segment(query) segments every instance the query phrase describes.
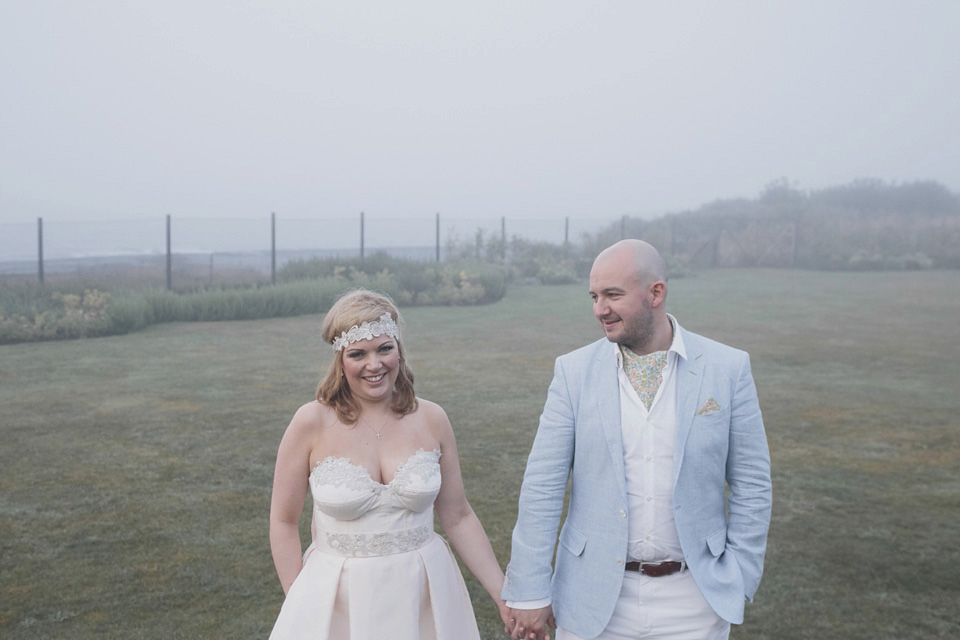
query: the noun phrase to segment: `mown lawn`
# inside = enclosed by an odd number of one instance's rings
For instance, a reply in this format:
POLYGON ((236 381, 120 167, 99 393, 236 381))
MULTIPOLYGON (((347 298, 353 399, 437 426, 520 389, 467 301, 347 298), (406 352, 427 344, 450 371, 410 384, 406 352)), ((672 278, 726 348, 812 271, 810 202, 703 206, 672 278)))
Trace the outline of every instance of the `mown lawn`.
MULTIPOLYGON (((276 445, 294 409, 310 398, 332 352, 319 339, 319 315, 287 319, 162 325, 121 337, 0 346, 0 638, 266 638, 282 601, 267 545, 267 514, 276 445)), ((762 270, 709 272, 671 282, 668 306, 685 327, 750 351, 773 454, 775 503, 765 579, 743 627, 735 628, 733 638, 952 638, 960 636, 960 418, 960 278, 956 272, 868 273, 841 274, 762 270)), ((406 309, 406 339, 419 395, 443 404, 457 430, 467 492, 503 563, 507 560, 521 474, 556 356, 599 337, 584 284, 558 287, 512 286, 505 300, 487 307, 406 309)), ((468 577, 485 638, 503 638, 494 608, 477 584, 468 577)))

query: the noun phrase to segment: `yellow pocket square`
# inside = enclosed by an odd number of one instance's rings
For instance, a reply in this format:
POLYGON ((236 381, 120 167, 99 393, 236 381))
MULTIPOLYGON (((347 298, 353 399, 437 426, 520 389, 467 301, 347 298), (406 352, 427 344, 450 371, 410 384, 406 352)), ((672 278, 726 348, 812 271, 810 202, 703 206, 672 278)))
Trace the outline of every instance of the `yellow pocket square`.
POLYGON ((705 415, 714 413, 720 410, 721 406, 711 397, 705 402, 697 412, 696 415, 705 415))

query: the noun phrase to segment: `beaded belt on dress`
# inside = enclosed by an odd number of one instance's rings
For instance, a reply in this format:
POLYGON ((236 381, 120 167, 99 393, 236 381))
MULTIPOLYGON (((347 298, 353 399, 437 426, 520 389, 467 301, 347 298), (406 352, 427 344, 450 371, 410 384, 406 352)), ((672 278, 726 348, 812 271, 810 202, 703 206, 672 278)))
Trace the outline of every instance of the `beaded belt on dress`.
POLYGON ((330 532, 319 530, 312 546, 333 554, 352 557, 376 557, 406 552, 422 547, 432 538, 433 530, 428 525, 404 530, 396 530, 378 533, 363 533, 355 534, 330 532))

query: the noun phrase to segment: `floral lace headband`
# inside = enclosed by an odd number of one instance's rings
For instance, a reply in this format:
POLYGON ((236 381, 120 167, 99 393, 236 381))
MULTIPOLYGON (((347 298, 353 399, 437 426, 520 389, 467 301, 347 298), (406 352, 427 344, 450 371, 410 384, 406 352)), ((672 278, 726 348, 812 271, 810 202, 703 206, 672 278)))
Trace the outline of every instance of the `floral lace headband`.
POLYGON ((340 337, 335 337, 332 344, 334 351, 338 352, 350 344, 362 340, 369 340, 382 335, 387 335, 396 339, 399 339, 399 328, 389 313, 385 313, 380 316, 379 320, 370 322, 364 322, 359 326, 355 325, 347 331, 342 333, 340 337))

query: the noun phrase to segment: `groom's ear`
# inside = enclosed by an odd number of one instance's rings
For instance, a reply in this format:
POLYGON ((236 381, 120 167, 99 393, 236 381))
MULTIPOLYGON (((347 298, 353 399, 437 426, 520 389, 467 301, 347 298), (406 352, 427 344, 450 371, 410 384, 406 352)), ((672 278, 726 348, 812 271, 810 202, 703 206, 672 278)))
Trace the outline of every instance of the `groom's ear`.
POLYGON ((666 282, 659 280, 651 284, 647 291, 651 297, 651 305, 655 307, 660 306, 664 302, 666 295, 666 282))

